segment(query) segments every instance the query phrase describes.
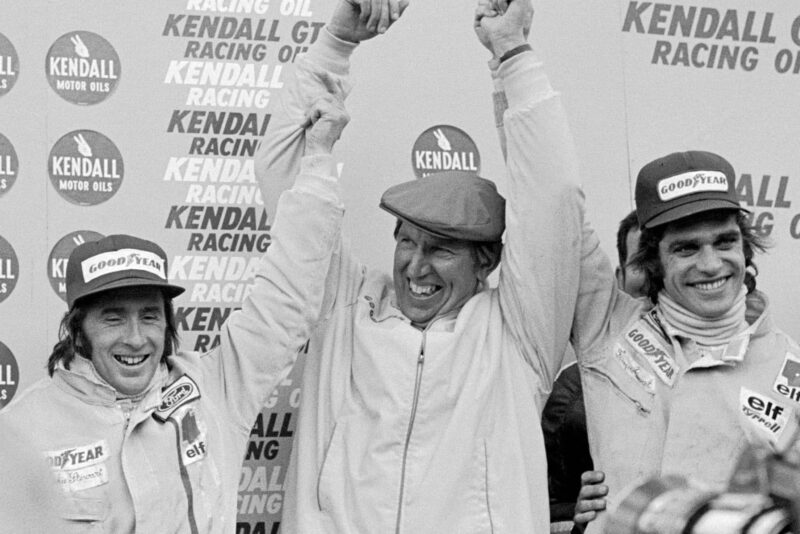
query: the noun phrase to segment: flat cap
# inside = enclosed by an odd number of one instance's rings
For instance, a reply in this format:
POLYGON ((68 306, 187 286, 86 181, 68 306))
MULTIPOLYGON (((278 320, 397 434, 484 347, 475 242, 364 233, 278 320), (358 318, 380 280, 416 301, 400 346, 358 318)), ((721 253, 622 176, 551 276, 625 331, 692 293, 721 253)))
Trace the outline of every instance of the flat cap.
POLYGON ((444 171, 415 180, 402 183, 391 187, 381 196, 380 207, 398 218, 415 226, 424 231, 441 238, 480 242, 491 242, 500 241, 505 227, 505 200, 498 192, 493 182, 466 171, 444 171))

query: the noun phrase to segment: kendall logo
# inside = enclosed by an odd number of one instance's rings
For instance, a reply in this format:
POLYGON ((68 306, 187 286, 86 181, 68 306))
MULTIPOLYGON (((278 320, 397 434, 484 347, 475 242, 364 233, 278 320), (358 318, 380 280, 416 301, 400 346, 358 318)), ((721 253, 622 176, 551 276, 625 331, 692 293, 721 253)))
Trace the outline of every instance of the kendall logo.
POLYGON ((415 142, 412 151, 412 165, 417 177, 421 178, 437 172, 454 170, 458 170, 478 173, 480 169, 480 156, 477 146, 470 136, 460 129, 451 125, 441 124, 429 128, 422 133, 415 142))
POLYGON ((104 101, 115 90, 121 75, 120 59, 112 45, 100 35, 86 31, 74 31, 63 35, 56 40, 48 51, 46 59, 46 75, 51 88, 64 99, 77 105, 89 105, 104 101))
POLYGON ((0 97, 9 92, 14 85, 19 75, 19 57, 12 43, 2 34, 0 34, 0 97))
POLYGON ((728 180, 724 173, 716 171, 692 171, 660 180, 657 186, 659 197, 662 201, 667 201, 690 194, 702 192, 717 191, 728 191, 728 180))
POLYGON ((102 276, 126 270, 141 270, 157 276, 166 281, 166 275, 164 263, 164 259, 152 252, 135 249, 120 249, 121 250, 99 254, 82 261, 81 268, 86 283, 102 276))
POLYGON ((93 231, 85 230, 80 230, 68 234, 61 238, 54 246, 49 255, 47 262, 47 272, 50 283, 53 290, 60 298, 66 302, 66 274, 68 259, 72 252, 77 246, 86 242, 101 240, 105 236, 93 231))
POLYGON ((67 470, 80 469, 94 465, 104 461, 108 459, 108 446, 105 440, 101 440, 93 443, 81 446, 46 452, 46 459, 50 467, 55 470, 67 470))

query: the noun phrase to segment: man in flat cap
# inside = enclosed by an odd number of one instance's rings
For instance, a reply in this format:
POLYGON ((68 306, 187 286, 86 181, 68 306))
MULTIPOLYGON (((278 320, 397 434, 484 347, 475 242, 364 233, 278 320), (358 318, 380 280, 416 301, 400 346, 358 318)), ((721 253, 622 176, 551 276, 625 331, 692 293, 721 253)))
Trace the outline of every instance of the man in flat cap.
MULTIPOLYGON (((635 193, 641 237, 633 264, 644 273, 646 299, 632 299, 614 282, 614 274, 593 233, 587 230, 582 243, 584 254, 573 342, 581 368, 592 457, 599 472, 589 473, 584 482, 599 482, 605 473, 605 485, 587 484, 582 489, 576 519, 580 522, 591 519, 604 505, 605 494, 614 507, 628 486, 669 472, 694 477, 719 488, 725 487, 740 454, 748 446, 765 447, 782 452, 796 445, 797 414, 800 409, 800 383, 786 370, 800 368, 800 347, 773 324, 766 297, 755 288, 754 254, 765 246, 748 222, 735 191, 735 171, 728 161, 714 153, 700 151, 670 153, 645 165, 638 174, 635 193)), ((599 533, 603 521, 593 522, 588 529, 599 533)))
MULTIPOLYGON (((206 353, 179 352, 172 300, 185 290, 168 282, 167 254, 156 243, 128 235, 113 235, 77 246, 68 259, 66 282, 68 310, 61 323, 59 339, 47 363, 49 376, 24 391, 0 415, 0 435, 19 435, 35 449, 37 458, 47 463, 65 497, 56 511, 66 523, 55 530, 37 527, 37 519, 51 516, 49 509, 28 522, 27 532, 190 533, 233 533, 236 525, 238 482, 251 427, 275 386, 288 374, 298 351, 307 341, 321 308, 325 279, 333 246, 329 239, 314 239, 309 236, 337 235, 342 210, 320 183, 328 179, 310 165, 296 178, 294 186, 280 198, 270 245, 240 310, 231 314, 220 332, 220 345, 206 353)), ((328 132, 331 122, 319 121, 309 129, 307 151, 318 151, 316 140, 339 136, 328 132)), ((0 454, 18 458, 5 449, 0 454)))
MULTIPOLYGON (((374 272, 354 260, 338 233, 324 236, 337 246, 326 283, 322 320, 313 335, 304 369, 299 419, 289 468, 281 529, 286 533, 398 532, 549 532, 546 469, 539 415, 566 347, 577 292, 579 249, 562 252, 563 242, 580 242, 582 204, 573 186, 577 173, 571 138, 560 101, 526 41, 533 11, 529 0, 514 0, 505 12, 480 5, 475 18, 477 34, 493 55, 490 65, 497 89, 503 138, 508 151, 509 201, 505 202, 491 181, 465 172, 445 172, 389 187, 379 205, 396 219, 393 275, 374 272), (556 238, 541 229, 564 219, 563 234, 556 238), (487 277, 500 264, 498 287, 489 287, 487 277), (546 188, 548 201, 535 202, 546 188)), ((276 129, 263 142, 256 169, 263 180, 281 179, 276 172, 296 165, 292 141, 305 117, 320 121, 329 119, 326 110, 345 95, 350 54, 361 38, 350 30, 359 12, 342 1, 336 13, 351 12, 351 24, 331 23, 299 63, 280 108, 289 115, 275 118, 276 129)), ((332 159, 305 154, 300 165, 328 162, 332 193, 337 189, 332 159)))

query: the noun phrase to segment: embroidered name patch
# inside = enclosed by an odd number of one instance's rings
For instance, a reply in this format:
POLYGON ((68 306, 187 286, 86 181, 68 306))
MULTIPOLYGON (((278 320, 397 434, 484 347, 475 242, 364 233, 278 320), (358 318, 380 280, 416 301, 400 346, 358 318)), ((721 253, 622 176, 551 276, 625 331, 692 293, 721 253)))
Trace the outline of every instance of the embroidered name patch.
POLYGON ((109 456, 108 446, 106 440, 100 440, 90 444, 46 452, 46 460, 56 477, 58 484, 66 491, 78 491, 108 483, 108 475, 105 463, 109 456))
POLYGON ((670 387, 674 385, 676 379, 680 368, 664 348, 664 346, 649 332, 644 328, 637 326, 628 331, 625 336, 627 341, 639 354, 643 355, 661 381, 670 387))
POLYGON ((766 396, 757 393, 744 387, 740 388, 740 403, 741 413, 757 428, 766 434, 770 441, 774 443, 778 441, 786 426, 789 418, 792 414, 792 409, 781 404, 766 396))
POLYGON ((626 372, 640 384, 650 393, 655 393, 655 377, 644 369, 629 353, 626 349, 619 344, 614 347, 614 355, 626 372))
POLYGON ((161 403, 155 411, 153 415, 159 421, 164 422, 179 408, 184 405, 201 397, 199 389, 193 379, 187 375, 183 375, 165 389, 162 393, 161 403))
POLYGON ((773 385, 773 390, 779 394, 795 402, 800 402, 800 357, 787 352, 780 373, 777 375, 773 385))

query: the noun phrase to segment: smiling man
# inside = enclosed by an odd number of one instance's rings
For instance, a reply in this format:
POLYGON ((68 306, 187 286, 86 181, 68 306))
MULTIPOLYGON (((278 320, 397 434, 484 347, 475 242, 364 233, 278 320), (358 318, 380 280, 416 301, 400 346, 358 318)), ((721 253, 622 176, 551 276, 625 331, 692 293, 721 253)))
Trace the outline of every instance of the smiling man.
MULTIPOLYGON (((637 215, 641 231, 639 249, 631 264, 644 274, 644 291, 650 299, 633 299, 620 289, 592 231, 586 231, 583 242, 584 255, 573 342, 580 362, 592 456, 597 470, 605 473, 605 485, 589 483, 601 481, 602 472, 588 473, 576 510, 576 522, 591 520, 605 505, 605 495, 614 507, 627 486, 668 472, 694 477, 716 487, 726 486, 738 456, 749 443, 781 451, 793 446, 799 405, 783 370, 800 359, 799 346, 772 323, 767 298, 755 288, 754 253, 765 248, 737 202, 734 170, 727 160, 711 152, 692 151, 668 154, 645 165, 638 174, 636 186, 637 215)), ((599 532, 603 521, 595 521, 587 531, 599 532)))
MULTIPOLYGON (((232 313, 220 331, 221 344, 206 353, 178 351, 173 299, 185 290, 168 282, 168 260, 163 248, 152 242, 129 235, 113 235, 77 246, 68 260, 66 280, 67 311, 60 325, 59 340, 48 360, 49 377, 32 385, 0 414, 0 433, 17 432, 48 465, 64 498, 42 515, 58 514, 64 521, 57 532, 170 533, 233 533, 236 525, 238 485, 242 461, 252 425, 276 385, 288 374, 299 350, 305 345, 321 308, 324 281, 333 247, 324 241, 306 239, 297 228, 319 235, 337 231, 343 210, 316 184, 327 179, 308 165, 279 201, 271 242, 241 309, 232 313), (274 280, 286 282, 278 290, 274 280), (283 249, 298 246, 288 255, 283 249)), ((325 130, 320 138, 338 137, 338 130, 321 120, 310 128, 310 138, 325 130)))
MULTIPOLYGON (((326 284, 322 320, 312 336, 303 376, 299 419, 287 480, 281 529, 285 534, 380 532, 549 532, 546 467, 539 416, 566 346, 578 288, 579 250, 561 252, 563 241, 580 243, 582 204, 574 186, 578 174, 570 136, 559 95, 552 89, 542 66, 526 42, 533 12, 530 0, 514 0, 503 12, 481 1, 474 21, 480 40, 492 52, 491 66, 497 93, 500 131, 508 147, 509 202, 505 202, 492 181, 462 171, 443 172, 391 186, 382 196, 378 205, 395 218, 392 274, 368 268, 354 259, 340 233, 326 236, 337 247, 326 284), (564 219, 563 234, 556 240, 541 229, 564 219), (499 265, 498 285, 491 288, 486 278, 499 265), (552 200, 536 203, 543 189, 551 193, 552 200)), ((262 141, 256 170, 266 183, 281 179, 282 170, 313 159, 291 148, 299 127, 308 116, 316 118, 315 96, 329 91, 342 98, 349 85, 349 56, 365 35, 354 31, 359 11, 342 0, 332 22, 298 64, 270 135, 262 141)), ((456 82, 444 80, 431 90, 458 90, 456 82)))

